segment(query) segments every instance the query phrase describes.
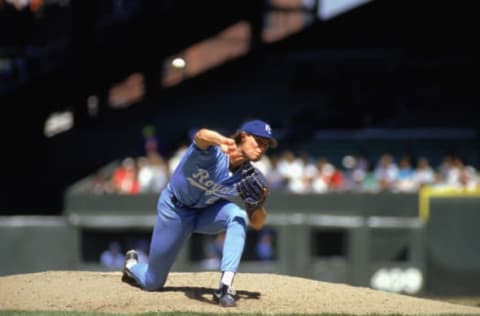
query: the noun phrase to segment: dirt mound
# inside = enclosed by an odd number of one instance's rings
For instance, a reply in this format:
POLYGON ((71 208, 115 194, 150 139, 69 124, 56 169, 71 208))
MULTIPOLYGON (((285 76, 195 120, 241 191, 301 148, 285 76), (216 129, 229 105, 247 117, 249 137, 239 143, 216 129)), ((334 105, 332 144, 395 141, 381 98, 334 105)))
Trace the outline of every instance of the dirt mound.
MULTIPOLYGON (((216 313, 227 311, 212 302, 213 291, 218 285, 219 274, 211 272, 191 273, 171 273, 163 291, 149 292, 122 282, 120 272, 51 271, 38 273, 23 274, 0 277, 0 310, 91 311, 113 313, 136 313, 160 311, 188 311, 216 313)), ((428 315, 435 314, 465 314, 480 315, 480 308, 417 298, 378 291, 366 288, 273 274, 239 273, 235 280, 235 287, 239 296, 238 307, 227 310, 238 313, 343 313, 361 315, 374 313, 380 314, 428 315)))

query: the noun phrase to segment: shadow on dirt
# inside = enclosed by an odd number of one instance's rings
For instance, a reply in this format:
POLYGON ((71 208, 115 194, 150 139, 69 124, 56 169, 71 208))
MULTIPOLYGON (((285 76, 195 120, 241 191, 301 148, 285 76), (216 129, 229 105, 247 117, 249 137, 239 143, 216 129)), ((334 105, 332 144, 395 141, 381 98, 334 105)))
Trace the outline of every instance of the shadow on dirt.
MULTIPOLYGON (((218 304, 213 298, 214 293, 215 289, 203 287, 193 287, 187 286, 189 287, 165 287, 159 291, 166 292, 183 292, 188 298, 197 300, 206 303, 213 304, 217 305, 218 304)), ((260 292, 254 292, 242 290, 237 290, 237 300, 248 300, 252 299, 259 300, 261 295, 260 292)))

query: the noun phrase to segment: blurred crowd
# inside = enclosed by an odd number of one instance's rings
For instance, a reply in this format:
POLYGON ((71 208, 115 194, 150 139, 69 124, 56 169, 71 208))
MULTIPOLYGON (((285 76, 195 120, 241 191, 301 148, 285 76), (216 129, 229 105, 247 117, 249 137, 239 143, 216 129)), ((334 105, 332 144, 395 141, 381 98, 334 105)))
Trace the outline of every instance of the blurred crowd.
MULTIPOLYGON (((425 185, 472 190, 480 189, 480 175, 474 166, 465 164, 461 158, 453 156, 445 156, 439 165, 432 166, 427 156, 414 159, 408 156, 396 157, 388 153, 384 153, 373 162, 360 155, 346 155, 336 164, 323 157, 312 157, 306 154, 298 155, 292 151, 286 150, 278 154, 270 155, 264 155, 260 161, 254 163, 266 176, 270 184, 271 191, 280 191, 301 194, 336 192, 380 192, 384 191, 397 192, 417 192, 421 186, 425 185)), ((108 174, 97 173, 85 188, 89 192, 96 194, 126 194, 159 193, 166 185, 170 176, 187 146, 180 146, 171 157, 164 157, 153 148, 146 151, 146 156, 136 157, 126 157, 108 174)))

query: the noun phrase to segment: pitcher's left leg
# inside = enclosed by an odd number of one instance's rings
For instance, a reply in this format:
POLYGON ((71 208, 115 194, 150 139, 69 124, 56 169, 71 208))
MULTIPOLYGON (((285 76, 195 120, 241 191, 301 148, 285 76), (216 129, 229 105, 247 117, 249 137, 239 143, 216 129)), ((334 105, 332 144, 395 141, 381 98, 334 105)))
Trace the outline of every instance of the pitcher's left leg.
POLYGON ((239 267, 245 244, 247 225, 248 221, 246 212, 235 204, 231 202, 223 202, 204 210, 197 220, 194 226, 194 231, 199 233, 210 234, 215 234, 222 231, 226 231, 221 264, 221 269, 222 273, 218 289, 214 295, 214 300, 218 302, 221 306, 228 307, 236 306, 236 293, 232 286, 233 280, 239 267))
POLYGON ((223 249, 223 254, 221 264, 221 270, 226 271, 237 272, 245 245, 247 225, 248 221, 246 212, 233 202, 224 202, 212 206, 202 211, 197 220, 194 227, 194 232, 206 234, 216 234, 226 230, 226 234, 223 249))

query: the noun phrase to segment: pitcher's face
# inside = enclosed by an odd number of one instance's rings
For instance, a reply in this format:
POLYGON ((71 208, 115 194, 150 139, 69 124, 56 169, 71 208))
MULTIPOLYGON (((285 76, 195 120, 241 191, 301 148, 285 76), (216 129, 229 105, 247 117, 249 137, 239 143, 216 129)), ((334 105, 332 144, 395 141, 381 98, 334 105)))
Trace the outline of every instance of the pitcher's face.
POLYGON ((266 138, 261 137, 250 134, 245 133, 241 145, 244 156, 249 160, 254 161, 258 161, 267 150, 270 146, 270 141, 266 138))

